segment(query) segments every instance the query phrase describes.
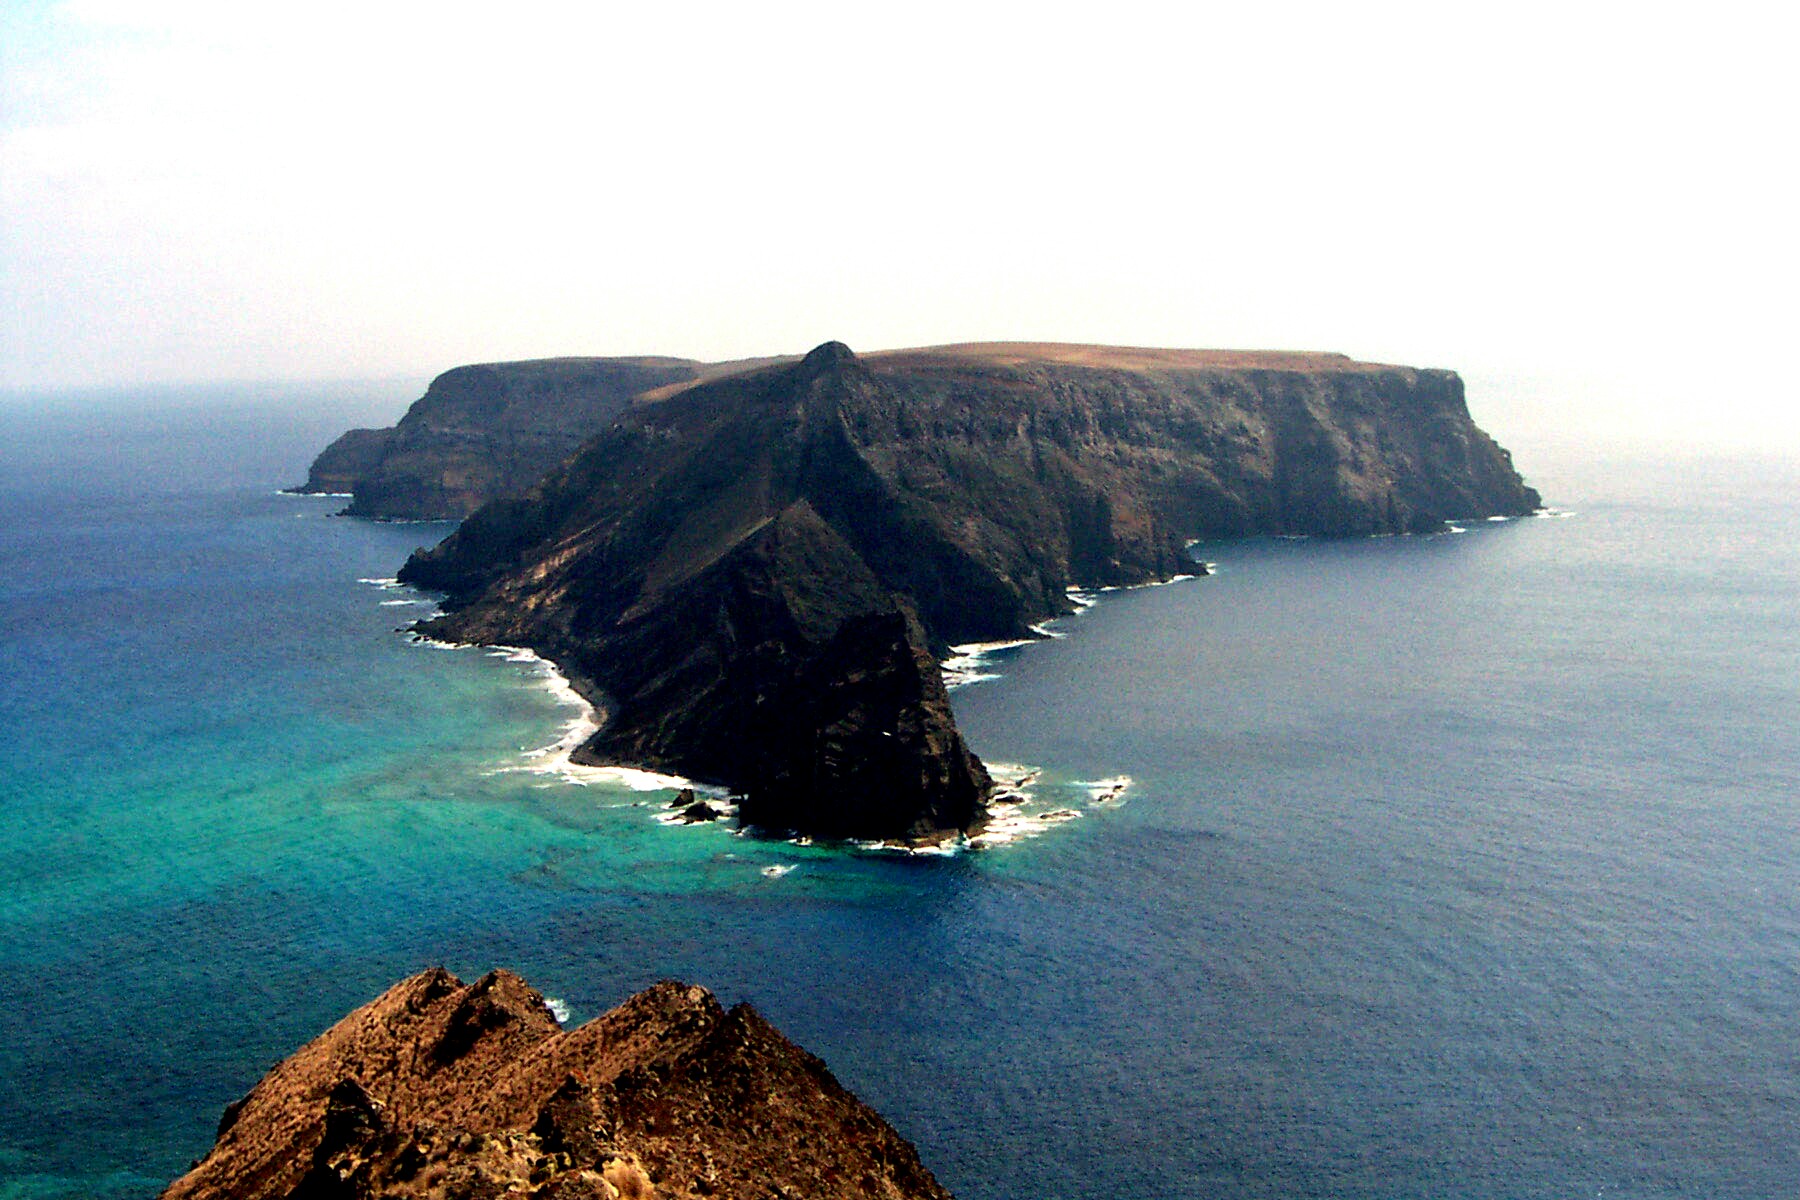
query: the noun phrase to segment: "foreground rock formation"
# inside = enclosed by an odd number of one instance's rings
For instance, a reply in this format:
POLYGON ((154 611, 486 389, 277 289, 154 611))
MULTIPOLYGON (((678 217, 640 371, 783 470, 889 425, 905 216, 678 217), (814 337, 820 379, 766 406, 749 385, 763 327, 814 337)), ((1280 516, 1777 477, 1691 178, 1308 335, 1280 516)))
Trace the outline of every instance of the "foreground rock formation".
POLYGON ((515 975, 498 971, 468 986, 437 968, 398 984, 275 1067, 248 1095, 225 1110, 214 1149, 164 1192, 164 1200, 239 1200, 429 1196, 457 1200, 518 1197, 552 1200, 646 1200, 651 1197, 948 1199, 906 1140, 836 1082, 822 1062, 793 1045, 746 1004, 726 1010, 704 988, 661 982, 579 1029, 563 1032, 537 992, 515 975))
POLYGON ((799 361, 666 386, 625 406, 607 429, 522 495, 485 504, 439 547, 413 555, 400 578, 447 594, 447 614, 425 630, 446 639, 530 646, 560 664, 606 717, 581 759, 652 767, 726 785, 741 794, 747 823, 832 836, 916 839, 979 825, 991 784, 957 732, 934 660, 950 644, 1029 637, 1034 624, 1070 611, 1069 588, 1150 583, 1196 568, 1184 549, 1190 540, 1260 534, 1366 534, 1438 530, 1447 518, 1527 514, 1539 505, 1503 450, 1472 423, 1454 373, 1364 364, 1336 355, 1238 353, 1031 345, 977 345, 859 356, 830 342, 799 361))

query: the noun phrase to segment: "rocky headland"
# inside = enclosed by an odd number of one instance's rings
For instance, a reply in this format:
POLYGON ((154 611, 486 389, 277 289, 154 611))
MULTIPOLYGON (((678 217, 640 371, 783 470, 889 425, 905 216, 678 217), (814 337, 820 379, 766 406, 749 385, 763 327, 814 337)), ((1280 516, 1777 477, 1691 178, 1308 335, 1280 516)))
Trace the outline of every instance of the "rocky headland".
POLYGON ((602 712, 602 727, 577 755, 582 761, 646 766, 721 784, 741 795, 740 818, 760 827, 839 837, 921 840, 979 826, 991 788, 987 773, 957 733, 937 662, 948 645, 1029 637, 1035 624, 1070 611, 1069 589, 1150 583, 1197 569, 1185 549, 1191 540, 1264 534, 1356 535, 1436 531, 1450 518, 1529 514, 1540 504, 1502 449, 1472 423, 1455 373, 1360 363, 1338 355, 1163 350, 1032 344, 986 344, 860 355, 830 342, 804 357, 759 367, 715 367, 634 395, 599 432, 527 490, 484 503, 440 546, 413 555, 400 578, 446 594, 446 613, 423 630, 446 640, 529 646, 557 663, 602 712))
POLYGON ((597 1019, 565 1033, 538 993, 516 975, 497 971, 468 986, 439 968, 399 983, 276 1066, 248 1094, 225 1110, 213 1149, 163 1193, 164 1200, 349 1200, 410 1196, 481 1200, 504 1196, 549 1200, 647 1200, 651 1198, 780 1197, 949 1200, 910 1144, 835 1080, 821 1061, 792 1044, 746 1003, 727 1010, 705 989, 673 982, 659 983, 597 1019))
POLYGON ((687 383, 751 364, 707 364, 676 358, 566 358, 462 366, 439 375, 393 428, 348 430, 317 457, 299 494, 351 494, 348 514, 377 519, 460 519, 493 498, 519 495, 592 436, 604 430, 637 397, 660 388, 687 383))

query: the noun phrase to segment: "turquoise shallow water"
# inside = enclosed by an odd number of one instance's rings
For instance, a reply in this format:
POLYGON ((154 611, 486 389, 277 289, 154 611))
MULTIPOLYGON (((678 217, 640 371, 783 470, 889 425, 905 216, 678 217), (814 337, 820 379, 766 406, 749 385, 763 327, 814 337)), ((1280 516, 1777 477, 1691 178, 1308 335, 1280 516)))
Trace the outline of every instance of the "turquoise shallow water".
POLYGON ((0 501, 0 713, 9 736, 0 764, 0 1079, 0 1196, 148 1196, 206 1148, 219 1110, 294 1046, 401 975, 438 961, 469 977, 497 964, 518 969, 584 1019, 655 978, 680 975, 754 1002, 899 1125, 958 1196, 999 1200, 1092 1185, 1133 1197, 1781 1196, 1800 1178, 1800 903, 1794 781, 1800 778, 1798 471, 1759 463, 1561 463, 1540 483, 1574 517, 1477 526, 1453 537, 1203 546, 1220 571, 1208 579, 1106 596, 1053 640, 997 655, 1000 678, 955 693, 966 732, 986 758, 1046 768, 1044 803, 1084 813, 1034 839, 956 859, 896 859, 735 838, 724 828, 667 829, 652 818, 664 795, 567 783, 525 768, 571 716, 527 663, 413 645, 397 634, 411 596, 372 585, 442 526, 377 526, 330 517, 333 501, 279 496, 316 448, 371 399, 297 410, 291 396, 218 393, 88 404, 54 414, 17 399, 1 411, 0 501), (1094 803, 1080 781, 1132 777, 1121 804, 1094 803))

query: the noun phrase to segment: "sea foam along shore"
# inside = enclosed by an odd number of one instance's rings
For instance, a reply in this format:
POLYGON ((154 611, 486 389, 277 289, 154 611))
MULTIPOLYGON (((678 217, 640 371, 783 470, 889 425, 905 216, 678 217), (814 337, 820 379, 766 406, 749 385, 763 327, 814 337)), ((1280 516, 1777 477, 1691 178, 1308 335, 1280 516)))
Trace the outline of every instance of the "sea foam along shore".
MULTIPOLYGON (((491 655, 528 668, 558 701, 574 711, 557 742, 528 753, 526 763, 509 769, 545 774, 579 785, 602 784, 642 792, 691 789, 722 817, 735 817, 736 809, 728 790, 691 781, 683 777, 618 766, 591 766, 573 763, 569 756, 599 728, 597 711, 550 661, 525 647, 486 647, 491 655)), ((949 856, 967 849, 989 849, 1036 836, 1085 814, 1078 808, 1046 801, 1038 793, 1043 774, 1037 768, 997 762, 988 766, 999 790, 987 824, 971 836, 915 844, 852 841, 851 845, 861 852, 897 853, 909 856, 949 856)), ((1127 776, 1100 781, 1074 781, 1070 786, 1080 789, 1091 803, 1117 802, 1131 781, 1127 776)), ((765 878, 778 879, 793 870, 791 865, 762 868, 765 878)), ((678 812, 661 812, 656 819, 662 824, 682 824, 678 812)), ((799 846, 813 845, 813 838, 784 839, 799 846)))
POLYGON ((392 577, 361 577, 356 582, 390 593, 402 593, 395 598, 380 601, 381 607, 420 607, 429 610, 417 619, 427 620, 442 614, 436 600, 402 583, 392 577))
POLYGON ((1176 575, 1170 578, 1141 584, 1086 588, 1072 586, 1066 589, 1067 597, 1075 607, 1072 612, 1030 626, 1032 638, 1002 641, 957 644, 950 647, 951 655, 940 662, 946 688, 953 690, 973 684, 995 680, 1003 677, 992 669, 992 660, 998 653, 1031 644, 1037 640, 1066 638, 1070 631, 1058 627, 1061 622, 1080 616, 1098 604, 1102 594, 1162 587, 1195 579, 1211 571, 1213 564, 1201 563, 1202 572, 1176 575))
POLYGON ((957 644, 951 647, 951 655, 940 662, 945 687, 952 690, 972 684, 1001 678, 998 673, 987 670, 992 655, 1001 651, 1031 644, 1036 639, 1020 639, 1007 641, 957 644))
POLYGON ((724 789, 674 775, 621 766, 599 766, 575 763, 571 755, 600 729, 597 710, 553 663, 529 648, 502 646, 483 647, 491 656, 526 667, 558 702, 574 711, 557 740, 543 747, 526 752, 524 764, 508 769, 555 776, 563 782, 584 786, 602 784, 636 792, 693 790, 697 796, 705 797, 717 807, 731 795, 724 789))
POLYGON ((1133 780, 1123 775, 1101 780, 1073 780, 1052 784, 1039 769, 1018 764, 997 762, 987 764, 997 786, 997 796, 990 803, 990 818, 985 826, 966 840, 972 848, 989 849, 1039 835, 1056 826, 1082 818, 1088 813, 1070 793, 1082 794, 1088 806, 1113 806, 1120 802, 1133 780))
MULTIPOLYGON (((596 766, 574 763, 571 755, 600 728, 595 706, 579 693, 554 664, 529 648, 505 646, 479 646, 445 641, 408 629, 408 637, 416 644, 444 649, 484 651, 488 656, 526 667, 531 675, 561 704, 574 711, 554 743, 525 752, 525 761, 517 766, 499 768, 499 772, 522 771, 554 776, 564 782, 583 786, 601 784, 636 792, 691 789, 725 815, 731 815, 735 807, 724 803, 730 795, 726 790, 671 775, 620 766, 596 766)), ((381 601, 382 607, 431 604, 431 611, 422 620, 439 614, 435 599, 390 577, 386 578, 361 578, 357 581, 385 592, 406 592, 406 598, 381 601)))
MULTIPOLYGON (((729 790, 668 774, 620 766, 597 766, 575 763, 571 755, 599 729, 599 713, 552 661, 525 647, 472 645, 439 640, 409 629, 409 639, 416 644, 440 649, 475 650, 522 668, 572 714, 553 743, 524 753, 524 761, 496 769, 495 773, 524 771, 580 786, 601 785, 636 793, 692 790, 723 818, 737 815, 729 790)), ((1033 837, 1085 814, 1062 797, 1061 802, 1039 795, 1044 776, 1037 768, 994 762, 988 766, 999 788, 987 823, 972 835, 927 843, 851 842, 858 851, 915 856, 947 856, 969 849, 989 849, 1033 837)), ((985 655, 995 650, 1026 645, 1037 639, 954 647, 967 661, 945 660, 946 683, 953 687, 952 670, 978 670, 985 655)), ((1077 781, 1051 790, 1081 789, 1090 803, 1117 801, 1131 780, 1123 776, 1104 781, 1077 781)), ((358 580, 386 591, 413 591, 392 578, 358 580)), ((1098 602, 1091 594, 1072 594, 1078 613, 1098 602)), ((779 878, 792 871, 791 865, 763 868, 764 877, 779 878)), ((682 825, 678 812, 658 812, 658 823, 682 825)), ((810 846, 811 838, 793 838, 792 844, 810 846)))

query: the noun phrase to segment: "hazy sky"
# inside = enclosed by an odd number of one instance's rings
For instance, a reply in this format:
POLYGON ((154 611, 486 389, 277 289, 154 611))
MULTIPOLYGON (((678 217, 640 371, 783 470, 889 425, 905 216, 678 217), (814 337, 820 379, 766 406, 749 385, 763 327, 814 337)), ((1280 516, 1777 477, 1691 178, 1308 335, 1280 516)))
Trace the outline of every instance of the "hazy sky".
POLYGON ((1778 374, 1797 325, 1795 32, 1777 5, 1117 4, 410 5, 0 0, 0 384, 18 387, 220 379, 425 374, 462 362, 559 354, 670 353, 711 359, 803 349, 831 337, 861 349, 998 338, 1340 350, 1366 359, 1626 381, 1644 423, 1712 423, 1800 443, 1796 384, 1778 374))

